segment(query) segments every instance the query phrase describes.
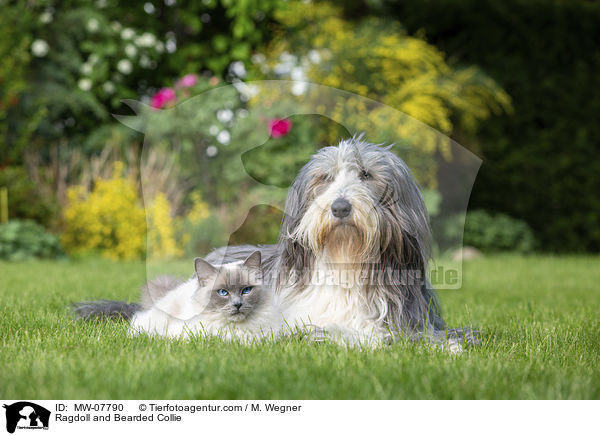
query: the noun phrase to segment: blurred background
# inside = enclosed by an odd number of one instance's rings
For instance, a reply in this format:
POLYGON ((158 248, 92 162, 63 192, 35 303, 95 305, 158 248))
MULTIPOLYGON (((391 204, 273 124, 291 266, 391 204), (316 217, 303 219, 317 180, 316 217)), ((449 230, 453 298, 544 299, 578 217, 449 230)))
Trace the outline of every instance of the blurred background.
MULTIPOLYGON (((228 236, 233 211, 259 197, 261 188, 229 166, 233 156, 241 154, 245 170, 258 184, 287 188, 300 168, 317 149, 350 135, 349 131, 326 116, 306 115, 283 117, 263 102, 258 112, 252 80, 291 79, 290 94, 302 99, 308 91, 305 81, 323 84, 381 102, 420 121, 472 151, 483 160, 467 211, 464 241, 476 255, 501 252, 598 252, 600 248, 600 122, 600 2, 577 0, 401 0, 333 1, 329 2, 256 0, 160 0, 119 2, 112 0, 0 1, 0 259, 100 256, 123 260, 143 259, 149 244, 157 257, 172 259, 203 254, 228 236), (144 106, 123 104, 126 98, 144 103, 154 147, 144 147, 145 135, 128 120, 144 106), (207 104, 186 106, 184 102, 207 91, 214 95, 207 104), (263 145, 248 152, 245 144, 255 141, 263 145), (152 189, 142 189, 145 180, 151 180, 152 189), (147 241, 147 224, 154 229, 147 241)), ((400 121, 385 136, 422 149, 419 158, 406 158, 420 182, 431 214, 435 216, 450 196, 443 180, 443 164, 453 159, 446 142, 421 136, 400 121)), ((234 243, 275 242, 282 211, 267 205, 251 207, 247 220, 229 239, 234 243)), ((456 211, 437 221, 434 231, 440 240, 461 234, 464 215, 456 211)), ((368 120, 373 131, 384 131, 380 116, 368 120)), ((362 114, 358 100, 354 114, 362 114)))

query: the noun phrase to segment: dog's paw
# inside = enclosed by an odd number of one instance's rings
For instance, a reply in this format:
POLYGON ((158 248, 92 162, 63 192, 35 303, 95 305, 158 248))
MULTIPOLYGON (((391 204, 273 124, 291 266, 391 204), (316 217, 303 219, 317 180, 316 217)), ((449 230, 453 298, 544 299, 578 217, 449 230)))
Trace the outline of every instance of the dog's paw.
POLYGON ((459 328, 449 329, 447 332, 447 338, 449 342, 454 341, 458 342, 462 346, 477 347, 481 345, 481 332, 477 330, 468 327, 459 328))

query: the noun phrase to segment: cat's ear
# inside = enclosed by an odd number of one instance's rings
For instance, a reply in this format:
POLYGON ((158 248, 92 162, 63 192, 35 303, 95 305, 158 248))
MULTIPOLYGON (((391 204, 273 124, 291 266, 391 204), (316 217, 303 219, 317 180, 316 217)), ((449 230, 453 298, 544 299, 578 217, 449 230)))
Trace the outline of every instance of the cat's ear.
POLYGON ((243 266, 248 268, 251 269, 260 269, 261 267, 261 252, 259 251, 255 251, 244 261, 243 266))
POLYGON ((194 259, 196 273, 199 279, 205 279, 213 276, 217 273, 217 269, 208 262, 199 257, 194 259))

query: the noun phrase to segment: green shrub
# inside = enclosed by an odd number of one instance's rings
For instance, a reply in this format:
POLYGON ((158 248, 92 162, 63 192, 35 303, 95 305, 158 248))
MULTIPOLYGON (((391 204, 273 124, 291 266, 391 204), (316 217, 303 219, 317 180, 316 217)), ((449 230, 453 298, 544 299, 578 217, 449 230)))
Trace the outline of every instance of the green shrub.
POLYGON ((534 247, 534 239, 532 231, 526 223, 502 214, 498 214, 492 215, 483 210, 479 210, 467 213, 463 241, 464 245, 475 247, 485 252, 511 251, 515 252, 524 253, 532 251, 534 247))
POLYGON ((41 195, 33 182, 32 182, 24 168, 12 166, 0 170, 0 187, 7 187, 8 191, 8 207, 10 219, 20 219, 33 220, 46 227, 52 227, 55 223, 58 213, 58 203, 53 195, 41 195))
POLYGON ((47 232, 44 228, 32 221, 28 220, 15 220, 4 224, 0 224, 0 259, 14 261, 19 261, 37 258, 54 258, 64 255, 61 248, 57 237, 47 232))

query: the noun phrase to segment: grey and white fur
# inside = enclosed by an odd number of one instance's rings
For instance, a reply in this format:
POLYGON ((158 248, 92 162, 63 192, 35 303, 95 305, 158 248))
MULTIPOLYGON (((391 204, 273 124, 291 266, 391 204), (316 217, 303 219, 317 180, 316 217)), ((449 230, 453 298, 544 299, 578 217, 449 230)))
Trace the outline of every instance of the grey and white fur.
POLYGON ((262 285, 261 256, 260 251, 254 251, 245 261, 214 265, 201 258, 195 258, 195 273, 189 280, 181 282, 166 292, 163 290, 175 284, 165 279, 158 282, 152 282, 143 290, 150 308, 135 312, 130 322, 130 334, 144 333, 153 336, 180 338, 188 338, 194 336, 216 336, 227 339, 251 340, 269 338, 278 335, 283 325, 281 313, 273 303, 271 291, 262 285))
POLYGON ((121 319, 130 321, 134 314, 139 311, 149 309, 159 300, 171 290, 182 284, 184 280, 172 276, 164 275, 155 278, 149 281, 141 287, 140 298, 140 303, 133 302, 129 303, 122 301, 102 300, 80 302, 72 304, 72 308, 78 318, 87 321, 107 319, 117 320, 121 319))
MULTIPOLYGON (((425 280, 430 253, 430 232, 428 214, 420 191, 410 171, 404 162, 387 148, 366 142, 359 136, 319 150, 301 170, 288 193, 280 236, 277 245, 257 247, 263 252, 263 268, 270 279, 288 322, 297 325, 310 324, 347 336, 351 340, 383 340, 397 334, 411 335, 444 329, 440 308, 434 292, 425 280), (334 278, 330 283, 320 283, 316 276, 329 274, 334 278), (336 276, 354 279, 349 286, 335 281, 336 276)), ((208 258, 228 261, 243 258, 256 246, 223 247, 210 254, 208 258)))

